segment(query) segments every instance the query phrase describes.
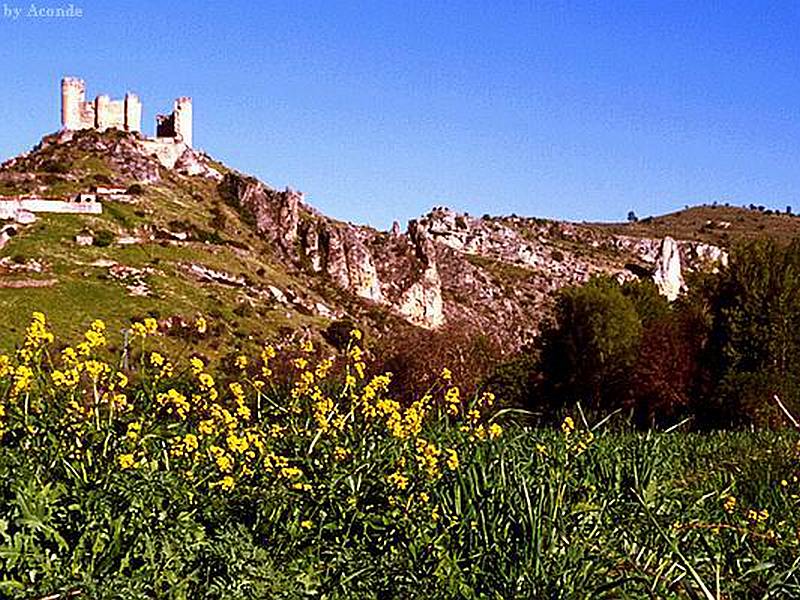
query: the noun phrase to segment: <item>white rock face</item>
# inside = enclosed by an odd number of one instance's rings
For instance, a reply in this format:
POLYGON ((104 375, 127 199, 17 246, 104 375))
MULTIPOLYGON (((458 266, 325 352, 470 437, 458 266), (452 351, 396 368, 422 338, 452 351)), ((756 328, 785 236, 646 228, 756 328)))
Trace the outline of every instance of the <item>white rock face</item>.
POLYGON ((441 282, 436 264, 432 263, 428 266, 423 274, 422 279, 414 284, 404 292, 399 302, 397 309, 409 322, 430 329, 434 329, 443 325, 445 321, 443 310, 443 304, 441 282))
POLYGON ((685 287, 685 283, 682 275, 680 254, 678 245, 673 238, 667 236, 662 240, 660 254, 656 262, 656 269, 653 275, 653 279, 659 290, 662 295, 666 296, 669 301, 674 301, 685 287))
POLYGON ((694 252, 697 260, 707 265, 711 265, 711 271, 715 273, 718 272, 720 267, 724 268, 728 266, 728 253, 719 247, 707 244, 699 243, 694 246, 694 252))

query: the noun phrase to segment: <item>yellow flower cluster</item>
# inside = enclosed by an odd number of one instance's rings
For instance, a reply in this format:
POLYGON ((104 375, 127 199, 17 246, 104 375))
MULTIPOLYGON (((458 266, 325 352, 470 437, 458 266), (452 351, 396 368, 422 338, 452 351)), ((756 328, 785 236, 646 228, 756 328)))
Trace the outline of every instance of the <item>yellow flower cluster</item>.
POLYGON ((195 328, 197 332, 202 335, 206 333, 208 325, 206 319, 202 316, 198 316, 195 322, 195 328))
POLYGON ((180 420, 185 420, 191 408, 186 396, 176 390, 171 388, 166 392, 157 394, 156 399, 158 403, 165 411, 169 415, 176 414, 180 420))
POLYGON ((439 457, 441 452, 433 443, 428 441, 423 438, 417 438, 416 443, 416 457, 418 465, 426 474, 429 479, 437 479, 441 474, 439 463, 439 457))
MULTIPOLYGON (((386 373, 366 379, 365 351, 361 348, 362 332, 353 329, 347 349, 341 359, 321 356, 312 341, 306 340, 283 359, 296 367, 289 382, 272 380, 272 365, 279 354, 272 345, 264 345, 255 360, 242 353, 233 357, 234 376, 223 375, 218 384, 202 357, 193 354, 176 369, 162 349, 146 349, 148 339, 158 334, 159 324, 153 317, 132 323, 129 334, 143 343, 125 355, 135 365, 123 373, 110 358, 106 324, 94 320, 76 345, 66 348, 42 370, 32 360, 42 348, 54 341, 43 315, 36 313, 26 332, 26 351, 15 357, 0 356, 0 380, 6 380, 6 400, 43 387, 52 403, 40 402, 35 411, 59 411, 59 426, 74 460, 85 460, 98 450, 123 471, 154 467, 173 471, 220 492, 231 492, 246 478, 266 478, 282 490, 311 492, 319 464, 346 472, 356 466, 355 457, 385 445, 400 454, 383 476, 393 491, 398 506, 418 508, 429 503, 434 484, 448 472, 458 471, 471 454, 457 442, 436 439, 423 432, 432 414, 445 421, 463 414, 471 439, 496 439, 503 432, 499 424, 483 421, 483 413, 494 404, 494 396, 488 392, 477 398, 469 411, 447 368, 440 375, 447 382, 405 406, 389 395, 392 374, 386 373), (335 367, 344 372, 345 385, 328 380, 335 367), (271 395, 287 383, 290 401, 271 395), (105 440, 102 449, 88 450, 99 439, 105 440), (129 375, 134 383, 129 392, 129 375)), ((9 420, 8 410, 20 411, 15 405, 0 403, 0 436, 9 420)), ((202 316, 194 322, 198 333, 204 333, 209 325, 202 316)), ((425 515, 435 516, 439 508, 427 506, 425 515)))
POLYGON ((724 497, 723 504, 723 510, 728 513, 733 513, 736 507, 737 503, 737 499, 733 496, 728 496, 724 497))
POLYGON ((748 520, 754 523, 762 523, 768 520, 769 516, 769 512, 765 509, 757 510, 751 509, 747 511, 747 516, 748 520))
POLYGON ((448 414, 455 416, 459 413, 461 406, 460 390, 455 385, 446 390, 445 399, 448 414))
POLYGON ((131 333, 134 338, 139 338, 143 339, 149 336, 155 335, 158 331, 158 324, 156 320, 152 318, 146 318, 142 321, 134 322, 131 326, 131 333))
POLYGON ((17 353, 22 363, 28 363, 32 361, 39 352, 42 349, 47 345, 52 344, 54 340, 54 335, 48 330, 45 315, 40 312, 33 312, 31 321, 26 330, 24 343, 17 353))
POLYGON ((589 430, 580 430, 576 429, 574 421, 571 416, 566 416, 561 425, 561 429, 567 441, 567 447, 571 454, 579 455, 586 451, 591 443, 594 441, 594 434, 589 430))

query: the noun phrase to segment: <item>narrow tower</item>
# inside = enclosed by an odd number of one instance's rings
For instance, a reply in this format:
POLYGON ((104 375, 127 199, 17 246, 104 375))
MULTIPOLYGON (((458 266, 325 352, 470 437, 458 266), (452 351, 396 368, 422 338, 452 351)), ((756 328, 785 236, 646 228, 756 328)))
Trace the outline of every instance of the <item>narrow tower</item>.
POLYGON ((124 104, 125 116, 124 114, 125 128, 126 130, 132 132, 141 132, 141 123, 142 105, 139 97, 135 94, 128 92, 125 97, 124 104))
POLYGON ((62 128, 69 130, 76 130, 84 128, 81 117, 82 108, 85 101, 85 95, 86 87, 85 83, 82 79, 71 77, 64 77, 61 83, 61 122, 62 128))
POLYGON ((109 128, 111 124, 110 105, 111 101, 109 95, 98 95, 95 100, 95 126, 98 130, 103 131, 109 128))
POLYGON ((181 97, 175 100, 174 107, 174 129, 175 137, 190 147, 192 146, 192 101, 190 97, 181 97))

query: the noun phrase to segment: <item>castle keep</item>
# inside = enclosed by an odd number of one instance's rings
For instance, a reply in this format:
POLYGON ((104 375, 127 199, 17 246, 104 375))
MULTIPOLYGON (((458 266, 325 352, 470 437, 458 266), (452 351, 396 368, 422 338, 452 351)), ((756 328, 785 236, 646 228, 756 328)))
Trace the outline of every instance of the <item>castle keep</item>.
MULTIPOLYGON (((84 80, 72 77, 65 77, 61 83, 61 123, 64 130, 96 129, 103 130, 114 128, 131 132, 141 133, 142 103, 137 95, 128 92, 122 100, 112 100, 108 95, 99 95, 92 101, 86 101, 86 85, 84 80)), ((192 147, 192 100, 188 97, 181 97, 175 100, 173 113, 166 115, 157 115, 156 139, 192 147)))

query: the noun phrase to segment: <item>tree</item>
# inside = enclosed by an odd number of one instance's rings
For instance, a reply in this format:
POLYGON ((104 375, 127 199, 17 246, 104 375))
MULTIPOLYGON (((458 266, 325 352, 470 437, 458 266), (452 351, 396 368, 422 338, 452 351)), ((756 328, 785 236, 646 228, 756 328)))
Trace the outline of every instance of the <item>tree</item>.
POLYGON ((638 218, 633 210, 632 210, 628 212, 627 218, 628 222, 634 223, 633 222, 638 222, 638 218))
POLYGON ((648 326, 651 322, 664 319, 670 312, 670 304, 666 297, 659 292, 658 288, 651 279, 639 279, 626 282, 622 285, 622 292, 626 297, 630 299, 643 326, 648 326))
POLYGON ((715 400, 731 414, 744 411, 746 399, 748 412, 765 414, 762 406, 755 411, 754 398, 761 397, 761 403, 772 403, 772 394, 779 394, 792 409, 800 405, 797 389, 800 382, 800 263, 800 238, 783 247, 773 240, 759 240, 735 248, 731 254, 729 267, 723 271, 718 292, 714 299, 713 355, 717 357, 717 376, 718 388, 715 400))
POLYGON ((696 410, 699 378, 702 368, 702 353, 708 329, 700 314, 684 309, 660 317, 650 322, 643 332, 636 360, 630 372, 627 404, 632 410, 634 422, 641 427, 665 426, 696 410))
POLYGON ((615 280, 605 277, 595 277, 583 286, 564 288, 558 293, 555 310, 555 321, 542 335, 541 367, 545 383, 546 394, 552 403, 560 406, 581 400, 596 410, 607 408, 616 392, 624 388, 627 371, 634 362, 642 328, 640 320, 632 301, 624 295, 621 287, 615 280))

